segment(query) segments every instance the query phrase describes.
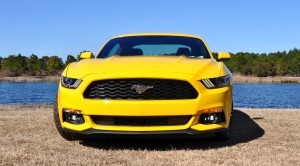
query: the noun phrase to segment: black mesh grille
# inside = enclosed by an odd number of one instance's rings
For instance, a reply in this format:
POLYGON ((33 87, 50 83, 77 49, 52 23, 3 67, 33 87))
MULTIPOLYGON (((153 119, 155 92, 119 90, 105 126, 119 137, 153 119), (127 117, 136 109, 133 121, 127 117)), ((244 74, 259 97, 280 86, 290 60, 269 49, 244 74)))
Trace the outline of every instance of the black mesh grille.
POLYGON ((91 117, 95 124, 102 125, 121 125, 140 126, 164 126, 179 125, 183 125, 187 123, 191 118, 191 116, 169 116, 149 117, 133 117, 115 116, 117 117, 111 116, 91 116, 91 117))
POLYGON ((185 81, 177 80, 152 79, 151 79, 116 79, 112 80, 104 80, 96 81, 90 84, 84 93, 84 98, 97 99, 126 99, 130 100, 130 99, 153 100, 164 100, 187 99, 194 99, 198 97, 198 94, 191 84, 185 81), (141 90, 137 87, 142 87, 141 90))

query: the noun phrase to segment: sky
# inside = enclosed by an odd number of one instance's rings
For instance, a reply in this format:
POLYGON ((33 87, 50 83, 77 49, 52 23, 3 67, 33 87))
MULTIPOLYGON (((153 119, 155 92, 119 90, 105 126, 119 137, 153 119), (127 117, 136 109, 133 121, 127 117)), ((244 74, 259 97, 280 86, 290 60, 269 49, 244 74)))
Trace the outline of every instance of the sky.
POLYGON ((84 0, 86 1, 72 0, 0 0, 0 57, 6 57, 12 55, 21 54, 27 57, 34 53, 40 57, 56 55, 65 60, 68 54, 76 56, 83 50, 88 50, 96 54, 107 41, 112 37, 126 33, 145 32, 175 32, 192 34, 200 36, 208 43, 210 50, 214 52, 225 51, 234 53, 241 52, 267 53, 288 50, 295 48, 300 48, 300 1, 296 0, 188 0, 84 0))

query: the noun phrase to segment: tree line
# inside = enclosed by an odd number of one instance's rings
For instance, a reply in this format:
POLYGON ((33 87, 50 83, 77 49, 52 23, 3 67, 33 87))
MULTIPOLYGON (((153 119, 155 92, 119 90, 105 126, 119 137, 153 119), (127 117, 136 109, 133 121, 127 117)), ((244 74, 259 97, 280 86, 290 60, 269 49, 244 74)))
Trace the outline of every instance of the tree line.
POLYGON ((66 61, 64 62, 63 63, 62 59, 57 56, 44 56, 40 58, 39 59, 37 55, 33 54, 29 57, 23 56, 20 54, 16 55, 11 55, 6 58, 4 58, 0 57, 0 67, 1 75, 2 77, 11 76, 22 76, 20 75, 36 76, 55 75, 59 74, 63 70, 65 66, 72 62, 78 61, 77 60, 77 59, 71 55, 68 55, 66 61))
MULTIPOLYGON (((300 76, 300 50, 296 48, 288 51, 280 51, 273 53, 266 54, 266 53, 259 54, 255 53, 241 52, 235 54, 231 53, 231 59, 224 61, 226 65, 231 71, 231 72, 235 74, 239 74, 248 76, 250 75, 259 77, 276 76, 300 76)), ((213 53, 214 56, 217 57, 217 53, 213 53)))
MULTIPOLYGON (((261 77, 272 76, 300 76, 300 49, 295 49, 287 51, 280 51, 273 53, 268 54, 264 53, 260 54, 256 53, 241 52, 237 53, 231 53, 231 59, 224 61, 226 65, 234 74, 249 75, 261 77)), ((59 74, 63 70, 65 66, 72 62, 80 60, 78 55, 76 59, 73 55, 68 55, 66 61, 64 62, 57 56, 44 56, 40 58, 36 55, 32 54, 32 55, 28 57, 20 55, 11 55, 6 58, 0 58, 0 66, 1 76, 14 76, 27 75, 34 76, 51 75, 55 75, 59 74)), ((214 57, 217 58, 217 53, 213 53, 214 57)))

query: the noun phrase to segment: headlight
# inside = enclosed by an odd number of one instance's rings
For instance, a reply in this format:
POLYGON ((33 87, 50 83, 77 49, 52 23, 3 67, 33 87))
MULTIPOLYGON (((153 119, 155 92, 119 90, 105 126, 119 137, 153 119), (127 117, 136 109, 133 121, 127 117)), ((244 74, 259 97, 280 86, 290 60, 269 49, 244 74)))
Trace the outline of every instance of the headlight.
POLYGON ((214 78, 200 80, 201 82, 205 87, 209 89, 220 88, 228 86, 232 85, 231 84, 231 79, 230 75, 227 75, 225 76, 214 78))
POLYGON ((75 89, 79 86, 82 81, 83 80, 78 79, 70 78, 62 76, 61 78, 61 82, 62 86, 66 88, 75 89))

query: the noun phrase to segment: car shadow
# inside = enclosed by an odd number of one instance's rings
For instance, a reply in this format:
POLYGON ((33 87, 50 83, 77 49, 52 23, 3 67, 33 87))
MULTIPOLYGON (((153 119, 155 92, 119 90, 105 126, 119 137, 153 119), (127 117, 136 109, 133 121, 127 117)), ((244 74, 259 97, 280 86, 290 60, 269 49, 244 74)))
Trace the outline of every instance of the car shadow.
POLYGON ((188 149, 192 150, 201 149, 203 150, 208 149, 215 149, 224 147, 233 146, 240 143, 245 143, 259 138, 263 136, 265 132, 258 124, 245 113, 239 110, 233 110, 232 123, 231 138, 225 141, 221 141, 211 137, 210 138, 194 139, 120 139, 107 139, 89 140, 81 141, 80 143, 81 145, 100 149, 111 150, 120 150, 124 149, 139 150, 151 150, 162 151, 173 150, 188 149))

